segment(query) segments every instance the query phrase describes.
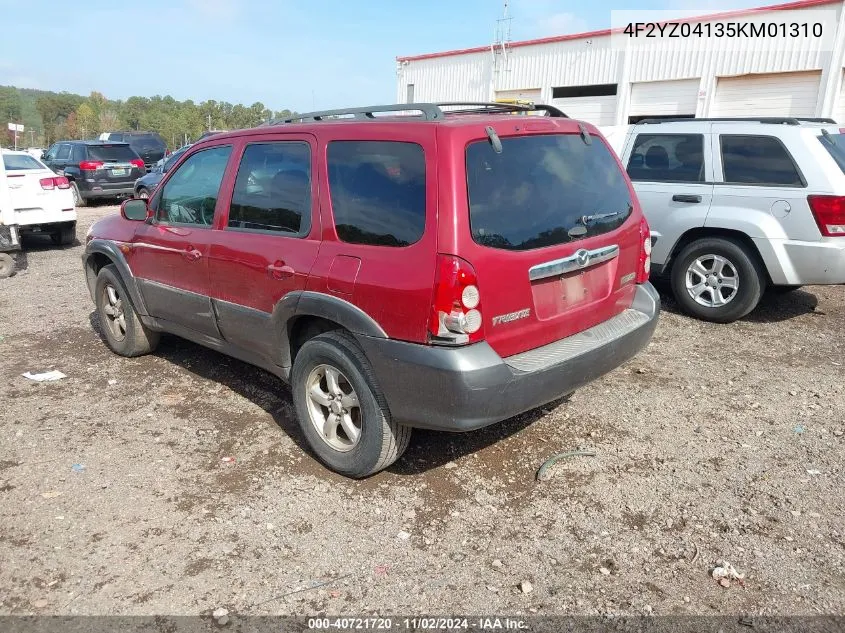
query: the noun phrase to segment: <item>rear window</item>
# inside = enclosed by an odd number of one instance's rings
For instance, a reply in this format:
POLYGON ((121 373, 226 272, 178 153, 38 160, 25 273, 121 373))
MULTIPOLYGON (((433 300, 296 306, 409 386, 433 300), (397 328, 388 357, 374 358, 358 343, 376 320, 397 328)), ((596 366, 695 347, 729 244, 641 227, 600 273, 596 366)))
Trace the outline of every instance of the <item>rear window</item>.
POLYGON ((470 221, 473 239, 481 245, 508 250, 528 250, 569 242, 614 230, 623 224, 632 212, 632 197, 626 180, 610 150, 596 136, 588 146, 578 134, 513 137, 502 139, 502 152, 498 155, 487 140, 471 143, 466 152, 470 221))
POLYGON ((821 143, 834 159, 841 170, 845 173, 845 134, 829 134, 818 137, 821 143))
POLYGON ((3 154, 3 160, 4 166, 6 170, 24 170, 45 169, 45 167, 32 157, 25 155, 11 155, 3 154))
POLYGON ((131 146, 141 151, 159 150, 165 147, 165 143, 161 140, 151 135, 149 136, 143 136, 131 137, 128 139, 131 146))
POLYGON ((330 194, 337 233, 342 242, 395 247, 407 246, 416 242, 423 236, 425 225, 425 161, 423 148, 417 144, 405 142, 359 141, 335 141, 329 143, 327 156, 330 194))
POLYGON ((88 158, 92 160, 109 161, 127 161, 138 158, 134 150, 128 145, 90 145, 88 148, 88 158))

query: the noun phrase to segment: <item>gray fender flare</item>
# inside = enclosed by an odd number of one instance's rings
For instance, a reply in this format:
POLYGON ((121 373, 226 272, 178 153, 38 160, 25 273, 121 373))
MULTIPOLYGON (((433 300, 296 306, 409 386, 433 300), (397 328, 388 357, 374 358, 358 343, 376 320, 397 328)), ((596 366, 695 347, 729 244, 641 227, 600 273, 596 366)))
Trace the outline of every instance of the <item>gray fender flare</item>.
POLYGON ((138 314, 144 316, 149 316, 143 297, 139 290, 137 283, 127 263, 123 254, 114 242, 101 239, 94 239, 86 245, 83 257, 86 279, 92 299, 95 300, 94 294, 96 281, 92 259, 93 255, 98 254, 106 256, 116 268, 138 314))
POLYGON ((278 357, 274 360, 282 367, 290 367, 292 363, 289 330, 290 323, 298 317, 309 316, 319 317, 338 324, 354 334, 378 338, 387 339, 388 335, 378 323, 365 312, 350 302, 332 295, 310 291, 295 291, 284 296, 275 306, 272 317, 279 340, 277 342, 278 357))

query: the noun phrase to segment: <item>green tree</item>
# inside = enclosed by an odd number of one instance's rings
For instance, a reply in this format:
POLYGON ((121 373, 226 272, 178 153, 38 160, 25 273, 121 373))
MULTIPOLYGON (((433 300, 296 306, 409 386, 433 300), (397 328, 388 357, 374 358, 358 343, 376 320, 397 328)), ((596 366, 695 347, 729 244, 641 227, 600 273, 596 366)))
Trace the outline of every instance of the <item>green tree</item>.
POLYGON ((100 126, 100 120, 97 113, 89 102, 84 102, 76 109, 76 117, 78 125, 84 137, 88 137, 93 138, 101 131, 100 126))

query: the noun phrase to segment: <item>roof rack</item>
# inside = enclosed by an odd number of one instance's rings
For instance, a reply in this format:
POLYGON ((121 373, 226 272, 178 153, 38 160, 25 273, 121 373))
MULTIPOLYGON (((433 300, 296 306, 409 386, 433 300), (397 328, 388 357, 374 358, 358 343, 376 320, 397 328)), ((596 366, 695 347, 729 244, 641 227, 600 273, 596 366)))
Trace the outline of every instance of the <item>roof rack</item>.
POLYGON ((445 119, 447 115, 460 114, 508 113, 518 112, 541 111, 552 117, 567 117, 567 115, 557 108, 543 104, 500 103, 482 102, 440 102, 438 103, 414 103, 383 105, 309 112, 288 118, 271 120, 261 126, 269 126, 299 122, 317 122, 339 118, 351 118, 355 120, 369 121, 378 120, 377 113, 418 113, 403 117, 414 120, 437 121, 445 119))
POLYGON ((803 122, 822 123, 837 124, 833 119, 825 118, 795 117, 726 117, 722 118, 663 118, 643 119, 636 124, 652 124, 672 122, 755 122, 771 124, 792 125, 799 125, 803 122))

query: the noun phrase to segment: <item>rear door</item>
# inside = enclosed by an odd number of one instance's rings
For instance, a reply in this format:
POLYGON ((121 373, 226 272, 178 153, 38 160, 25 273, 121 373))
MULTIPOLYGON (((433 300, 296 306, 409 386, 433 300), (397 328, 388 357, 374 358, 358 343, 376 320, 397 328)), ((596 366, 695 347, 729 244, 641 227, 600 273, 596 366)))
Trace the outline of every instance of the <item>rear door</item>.
MULTIPOLYGON (((477 272, 483 326, 487 342, 503 357, 533 349, 584 330, 615 316, 632 305, 642 244, 637 199, 615 154, 595 132, 584 142, 577 122, 539 119, 531 122, 495 124, 503 148, 499 154, 486 136, 468 141, 465 152, 465 178, 468 194, 469 240, 462 241, 456 254, 470 262, 477 272)), ((459 209, 459 221, 466 221, 459 209)))
POLYGON ((217 315, 219 329, 224 339, 242 348, 272 359, 278 351, 271 320, 274 307, 287 293, 304 289, 320 245, 320 223, 314 212, 317 201, 317 155, 314 136, 287 134, 280 140, 278 134, 252 138, 239 149, 237 173, 231 198, 221 219, 221 230, 213 232, 209 261, 211 295, 217 315))
POLYGON ((691 228, 704 226, 711 205, 713 194, 713 162, 709 160, 711 149, 711 135, 698 132, 689 133, 648 131, 648 125, 637 127, 638 132, 629 142, 632 147, 626 149, 626 168, 652 232, 653 244, 652 261, 656 264, 665 264, 670 255, 672 248, 683 233, 691 228))
POLYGON ((50 161, 49 166, 53 171, 59 174, 63 174, 64 170, 69 164, 71 161, 71 157, 72 145, 69 143, 59 143, 55 148, 55 152, 52 156, 50 161))
POLYGON ((155 220, 150 224, 140 223, 135 235, 130 262, 134 275, 138 278, 145 301, 152 316, 180 325, 198 333, 219 338, 210 303, 208 277, 208 258, 216 215, 220 215, 224 206, 220 193, 227 165, 232 153, 232 145, 221 145, 201 149, 190 156, 173 172, 151 201, 150 206, 155 212, 155 220))

